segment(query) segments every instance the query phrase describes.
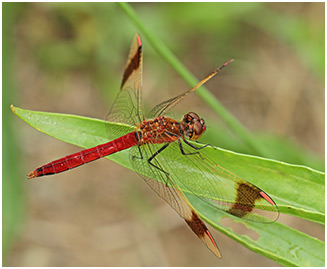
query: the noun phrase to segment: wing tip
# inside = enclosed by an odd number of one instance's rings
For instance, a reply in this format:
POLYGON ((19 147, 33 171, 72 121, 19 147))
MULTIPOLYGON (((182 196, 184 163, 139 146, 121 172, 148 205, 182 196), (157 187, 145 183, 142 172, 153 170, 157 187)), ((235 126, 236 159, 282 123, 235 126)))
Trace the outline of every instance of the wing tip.
POLYGON ((142 43, 141 39, 140 34, 136 33, 136 35, 135 35, 137 40, 138 46, 141 47, 142 47, 142 43))
POLYGON ((199 216, 193 210, 191 211, 192 215, 189 219, 183 218, 192 230, 205 244, 209 250, 211 250, 218 258, 222 257, 219 249, 213 237, 210 232, 207 228, 206 226, 199 216))
POLYGON ((213 247, 210 247, 208 246, 211 251, 220 259, 222 258, 222 257, 221 253, 213 237, 208 229, 207 228, 206 233, 210 239, 211 243, 212 241, 213 247))
POLYGON ((142 45, 141 39, 139 35, 137 35, 138 40, 138 44, 140 48, 142 45))
POLYGON ((277 204, 267 195, 269 194, 264 193, 266 192, 260 191, 260 195, 268 202, 272 205, 274 206, 277 204))

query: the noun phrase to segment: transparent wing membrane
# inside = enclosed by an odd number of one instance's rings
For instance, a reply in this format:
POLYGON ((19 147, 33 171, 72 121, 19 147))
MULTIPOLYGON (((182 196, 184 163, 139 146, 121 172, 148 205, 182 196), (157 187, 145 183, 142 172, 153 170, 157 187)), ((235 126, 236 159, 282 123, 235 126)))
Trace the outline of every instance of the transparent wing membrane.
POLYGON ((139 174, 151 188, 173 208, 186 222, 192 230, 205 244, 217 257, 221 258, 221 255, 217 245, 206 226, 197 214, 185 196, 180 190, 174 179, 164 172, 167 167, 159 163, 157 159, 152 162, 156 167, 149 165, 148 160, 163 145, 144 145, 140 147, 133 147, 130 152, 130 159, 133 166, 139 174), (153 180, 152 178, 156 178, 158 180, 153 180))
POLYGON ((164 114, 180 102, 189 94, 195 91, 196 90, 217 74, 218 74, 221 69, 222 69, 230 63, 234 61, 234 58, 231 58, 222 65, 215 70, 209 75, 192 88, 181 94, 173 98, 167 100, 159 104, 152 109, 151 114, 153 116, 160 116, 164 114))
POLYGON ((142 97, 142 67, 143 63, 142 48, 141 40, 139 35, 135 35, 130 50, 123 77, 120 91, 112 107, 107 116, 107 120, 110 122, 114 122, 123 123, 134 126, 144 120, 143 106, 142 97))
MULTIPOLYGON (((187 192, 193 194, 199 199, 206 202, 210 206, 217 209, 217 215, 221 210, 238 217, 252 221, 261 222, 274 222, 279 216, 278 209, 276 205, 269 196, 260 189, 247 181, 223 168, 204 155, 200 149, 199 154, 190 154, 198 151, 182 142, 184 151, 187 155, 182 155, 177 141, 169 144, 167 148, 153 159, 153 163, 169 174, 169 178, 174 179, 174 187, 178 187, 181 192, 187 192)), ((157 170, 152 173, 148 177, 154 176, 170 186, 172 180, 164 181, 165 177, 163 172, 155 168, 150 168, 157 170)), ((157 151, 159 145, 149 145, 146 150, 141 151, 149 158, 157 151)), ((137 166, 139 173, 143 174, 145 168, 137 166)))

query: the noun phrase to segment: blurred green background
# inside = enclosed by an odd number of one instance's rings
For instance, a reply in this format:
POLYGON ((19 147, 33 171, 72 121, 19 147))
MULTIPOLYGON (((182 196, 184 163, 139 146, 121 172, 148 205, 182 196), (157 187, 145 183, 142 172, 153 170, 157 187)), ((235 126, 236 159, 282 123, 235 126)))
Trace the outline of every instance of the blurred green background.
MULTIPOLYGON (((43 135, 25 124, 10 112, 10 104, 27 109, 80 115, 104 119, 118 91, 130 43, 135 32, 140 32, 119 5, 112 3, 3 3, 3 263, 8 266, 228 266, 277 266, 277 264, 248 250, 221 234, 213 232, 223 254, 223 260, 217 260, 189 230, 182 220, 133 173, 105 159, 55 177, 32 181, 25 180, 26 174, 44 163, 79 150, 75 147, 43 135)), ((147 28, 171 50, 194 75, 201 79, 233 55, 237 59, 217 77, 207 83, 207 87, 230 112, 251 131, 253 136, 268 149, 268 157, 295 164, 301 164, 324 171, 324 95, 325 53, 324 3, 136 3, 131 5, 147 28)), ((189 88, 170 66, 153 49, 143 37, 144 73, 144 103, 147 111, 160 102, 176 95, 189 88)), ((170 115, 180 118, 185 112, 195 111, 205 118, 208 126, 206 134, 201 141, 238 152, 254 154, 199 97, 195 93, 172 110, 170 115)), ((291 217, 282 216, 279 221, 324 240, 324 230, 321 226, 291 217)))

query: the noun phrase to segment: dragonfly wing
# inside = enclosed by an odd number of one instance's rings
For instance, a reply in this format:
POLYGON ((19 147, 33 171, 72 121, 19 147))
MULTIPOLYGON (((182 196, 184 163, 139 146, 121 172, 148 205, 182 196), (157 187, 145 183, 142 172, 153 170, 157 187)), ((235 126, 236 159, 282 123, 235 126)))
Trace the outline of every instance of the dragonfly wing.
POLYGON ((132 42, 122 81, 121 87, 120 91, 107 116, 107 120, 110 122, 114 122, 123 123, 134 126, 136 125, 144 120, 143 106, 142 99, 142 66, 143 62, 142 49, 142 45, 140 35, 136 34, 132 42))
POLYGON ((162 166, 166 167, 166 171, 174 178, 182 191, 193 194, 199 199, 206 202, 210 206, 218 210, 222 210, 230 214, 247 220, 266 223, 273 222, 278 219, 279 215, 278 207, 272 199, 264 191, 247 181, 223 168, 206 156, 201 150, 198 151, 181 141, 183 150, 187 155, 182 155, 178 142, 174 142, 164 151, 156 157, 162 166))
POLYGON ((130 157, 131 162, 134 168, 150 187, 172 207, 186 222, 192 230, 204 243, 217 257, 221 258, 221 255, 217 245, 214 240, 211 234, 204 223, 197 214, 183 193, 180 191, 172 178, 163 172, 165 168, 160 165, 158 161, 154 159, 153 163, 156 167, 149 165, 148 160, 162 145, 149 145, 145 145, 131 148, 130 157), (151 179, 156 178, 157 180, 151 179))
POLYGON ((218 74, 221 69, 222 69, 235 59, 233 58, 232 58, 227 61, 221 66, 219 67, 206 77, 203 79, 197 84, 192 88, 177 96, 173 98, 167 100, 159 104, 152 109, 151 114, 156 117, 160 116, 164 114, 181 101, 189 94, 195 91, 196 90, 217 74, 218 74))

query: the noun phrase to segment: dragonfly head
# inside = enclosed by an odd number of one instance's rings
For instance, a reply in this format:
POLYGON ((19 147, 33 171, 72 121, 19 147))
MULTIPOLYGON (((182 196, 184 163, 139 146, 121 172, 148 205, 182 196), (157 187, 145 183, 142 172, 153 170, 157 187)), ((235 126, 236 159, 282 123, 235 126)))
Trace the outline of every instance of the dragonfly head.
POLYGON ((200 118, 197 114, 193 112, 189 112, 188 114, 184 115, 184 116, 181 122, 184 128, 184 135, 188 137, 191 140, 195 141, 199 139, 205 131, 206 129, 206 127, 204 119, 200 118))

